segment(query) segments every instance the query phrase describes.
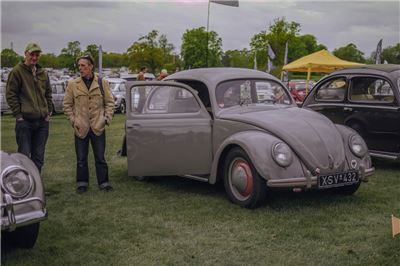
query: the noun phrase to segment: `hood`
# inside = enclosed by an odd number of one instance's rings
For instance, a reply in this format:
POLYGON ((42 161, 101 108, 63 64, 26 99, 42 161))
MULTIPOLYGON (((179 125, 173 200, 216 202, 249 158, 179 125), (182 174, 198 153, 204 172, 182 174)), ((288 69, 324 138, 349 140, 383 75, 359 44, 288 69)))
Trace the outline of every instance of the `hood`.
POLYGON ((220 114, 221 119, 233 120, 254 125, 264 129, 283 141, 289 145, 293 151, 303 162, 311 172, 315 174, 315 169, 319 168, 321 173, 330 172, 334 169, 339 171, 343 168, 345 160, 345 151, 341 134, 330 120, 324 116, 316 112, 310 110, 294 107, 255 111, 248 107, 241 107, 240 112, 233 113, 229 112, 220 114))

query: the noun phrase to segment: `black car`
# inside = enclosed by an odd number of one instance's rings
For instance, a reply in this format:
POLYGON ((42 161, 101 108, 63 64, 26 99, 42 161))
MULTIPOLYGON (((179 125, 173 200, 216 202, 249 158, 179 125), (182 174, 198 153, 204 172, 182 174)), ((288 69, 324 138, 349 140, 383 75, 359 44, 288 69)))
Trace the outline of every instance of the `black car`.
POLYGON ((367 65, 360 67, 336 71, 327 76, 319 81, 308 95, 303 104, 303 108, 309 108, 325 115, 335 123, 344 124, 349 126, 356 130, 365 140, 370 151, 370 156, 396 160, 400 160, 400 65, 386 64, 379 65, 367 65))

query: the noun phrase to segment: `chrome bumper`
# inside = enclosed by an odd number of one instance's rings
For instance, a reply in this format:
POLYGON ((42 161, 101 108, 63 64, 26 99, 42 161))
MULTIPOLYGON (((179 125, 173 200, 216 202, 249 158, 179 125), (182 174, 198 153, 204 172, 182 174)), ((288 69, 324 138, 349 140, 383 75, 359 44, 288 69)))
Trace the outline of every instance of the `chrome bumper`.
MULTIPOLYGON (((317 186, 318 178, 319 177, 312 175, 308 170, 308 175, 304 177, 289 178, 283 179, 276 179, 268 180, 267 182, 267 187, 286 188, 284 187, 291 188, 311 188, 317 186)), ((375 172, 375 167, 364 169, 366 168, 360 168, 359 171, 359 176, 360 180, 364 182, 368 182, 368 177, 374 174, 375 172)))
POLYGON ((2 213, 1 222, 1 230, 14 231, 18 227, 27 225, 39 222, 47 218, 48 214, 45 208, 45 202, 41 199, 37 197, 34 197, 22 200, 14 201, 10 195, 4 193, 3 197, 5 203, 1 203, 1 215, 2 213), (41 207, 39 210, 34 210, 15 215, 14 206, 36 201, 40 203, 41 207))

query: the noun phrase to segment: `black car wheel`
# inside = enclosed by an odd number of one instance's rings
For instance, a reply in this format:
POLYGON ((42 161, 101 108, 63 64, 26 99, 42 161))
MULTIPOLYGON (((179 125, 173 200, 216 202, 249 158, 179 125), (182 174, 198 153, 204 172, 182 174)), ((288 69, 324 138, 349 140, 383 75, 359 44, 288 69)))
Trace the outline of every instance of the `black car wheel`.
POLYGON ((364 139, 366 139, 367 135, 367 133, 365 127, 361 124, 357 122, 353 122, 355 123, 350 123, 349 126, 350 127, 356 131, 357 131, 358 134, 364 139))
POLYGON ((127 113, 126 112, 126 104, 124 100, 121 100, 120 108, 120 112, 123 114, 127 113))
POLYGON ((39 230, 39 223, 34 223, 36 224, 32 224, 25 226, 17 228, 15 231, 11 232, 6 232, 5 239, 6 237, 5 241, 9 241, 19 247, 24 248, 32 248, 35 244, 38 236, 39 230))
POLYGON ((246 208, 255 208, 265 200, 266 194, 266 181, 260 177, 245 151, 240 148, 235 148, 230 151, 225 160, 224 165, 224 186, 229 199, 234 203, 246 208))

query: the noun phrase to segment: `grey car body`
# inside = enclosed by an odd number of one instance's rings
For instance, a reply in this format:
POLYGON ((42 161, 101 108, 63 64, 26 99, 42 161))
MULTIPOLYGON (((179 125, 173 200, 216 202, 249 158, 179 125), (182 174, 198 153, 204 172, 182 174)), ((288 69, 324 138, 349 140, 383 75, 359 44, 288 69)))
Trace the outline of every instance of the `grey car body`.
POLYGON ((304 101, 303 107, 311 109, 324 115, 335 123, 346 125, 356 130, 365 140, 369 149, 370 154, 375 157, 396 160, 400 160, 400 66, 392 64, 381 64, 379 65, 368 65, 355 68, 340 70, 332 73, 319 81, 304 101))
POLYGON ((8 112, 10 111, 10 107, 9 106, 7 103, 6 96, 6 83, 1 81, 0 85, 0 89, 1 111, 2 115, 4 112, 8 112))
POLYGON ((24 155, 19 153, 9 153, 0 151, 1 161, 1 226, 2 234, 6 239, 14 242, 23 247, 29 248, 34 246, 39 232, 39 222, 47 218, 47 213, 43 185, 40 175, 36 167, 30 159, 24 155))
POLYGON ((106 79, 109 83, 110 89, 114 97, 115 101, 115 111, 122 113, 126 113, 126 85, 127 81, 125 79, 117 78, 106 78, 106 79))
POLYGON ((302 189, 319 189, 332 188, 343 193, 352 194, 357 190, 362 180, 366 180, 374 171, 365 143, 355 131, 342 125, 336 125, 324 116, 309 110, 298 108, 285 87, 278 79, 266 73, 254 70, 233 68, 209 68, 184 71, 170 75, 162 82, 136 82, 128 89, 127 106, 126 136, 128 163, 128 175, 138 177, 179 175, 213 184, 221 180, 231 201, 242 206, 252 208, 262 202, 265 197, 267 187, 280 187, 302 189), (336 180, 348 178, 349 182, 340 182, 336 180), (264 92, 271 87, 273 94, 264 92), (351 175, 355 178, 350 183, 351 175))
POLYGON ((52 105, 53 113, 63 113, 63 100, 65 95, 65 91, 67 86, 67 82, 65 81, 54 81, 56 82, 51 82, 52 94, 52 101, 53 107, 52 105))

